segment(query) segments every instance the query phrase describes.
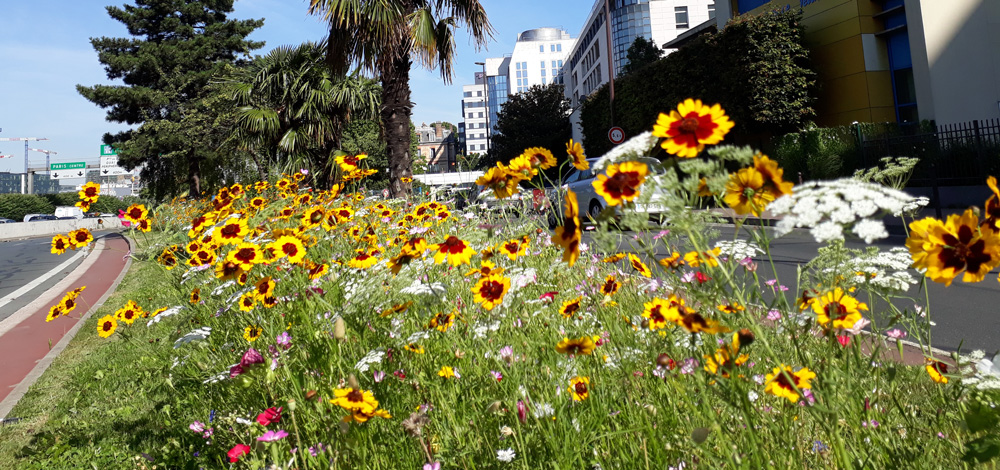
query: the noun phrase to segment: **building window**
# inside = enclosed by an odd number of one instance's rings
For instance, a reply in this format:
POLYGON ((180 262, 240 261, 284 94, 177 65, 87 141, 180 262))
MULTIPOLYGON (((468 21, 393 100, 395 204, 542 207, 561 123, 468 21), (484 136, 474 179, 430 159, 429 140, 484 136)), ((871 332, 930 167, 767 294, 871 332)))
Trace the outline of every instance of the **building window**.
POLYGON ((464 97, 470 97, 472 96, 472 92, 464 92, 464 97))
POLYGON ((675 11, 676 29, 685 29, 689 28, 688 10, 687 6, 682 6, 680 7, 675 7, 675 11))
POLYGON ((521 69, 521 63, 519 62, 517 63, 516 64, 516 69, 519 70, 521 69))
POLYGON ((527 62, 525 61, 520 63, 522 64, 522 66, 521 68, 526 72, 528 68, 527 66, 527 62))
POLYGON ((539 51, 543 53, 544 53, 544 45, 539 45, 539 51))
POLYGON ((546 69, 542 68, 541 71, 541 76, 544 77, 546 76, 546 69))
POLYGON ((547 80, 544 76, 542 79, 542 84, 543 86, 547 84, 547 80))
POLYGON ((709 19, 715 19, 716 17, 716 8, 714 3, 712 3, 708 5, 708 9, 709 19))
POLYGON ((558 63, 558 67, 561 68, 563 67, 563 60, 559 60, 558 63))
POLYGON ((477 91, 476 94, 477 97, 481 97, 482 95, 482 91, 477 91))
POLYGON ((551 67, 554 68, 556 67, 557 62, 554 60, 552 60, 551 63, 551 67))
POLYGON ((557 52, 561 52, 562 50, 562 46, 561 44, 557 44, 556 46, 556 50, 557 52))
POLYGON ((481 112, 479 112, 478 115, 479 118, 483 118, 484 116, 485 115, 481 112))

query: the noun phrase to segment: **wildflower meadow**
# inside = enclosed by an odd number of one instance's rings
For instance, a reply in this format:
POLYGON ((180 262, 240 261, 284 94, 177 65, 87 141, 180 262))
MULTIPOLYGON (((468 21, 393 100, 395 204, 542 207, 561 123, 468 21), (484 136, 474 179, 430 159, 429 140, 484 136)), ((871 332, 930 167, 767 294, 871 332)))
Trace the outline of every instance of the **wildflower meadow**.
MULTIPOLYGON (((101 376, 136 374, 140 366, 154 371, 136 383, 159 390, 156 406, 143 407, 140 396, 118 396, 156 425, 162 438, 99 446, 97 434, 131 432, 93 427, 94 438, 73 443, 89 450, 61 463, 77 467, 107 452, 126 457, 120 468, 450 469, 970 468, 981 464, 993 469, 1000 450, 997 377, 984 355, 942 355, 931 348, 930 321, 948 312, 930 312, 925 296, 927 282, 996 282, 988 273, 1000 263, 1000 190, 981 207, 944 220, 912 218, 926 201, 879 182, 853 179, 793 186, 776 162, 752 149, 721 144, 733 124, 720 106, 689 99, 661 117, 653 128, 597 159, 588 159, 577 142, 556 150, 537 148, 487 171, 477 183, 501 203, 547 177, 549 167, 593 169, 594 187, 609 205, 595 221, 581 211, 573 191, 548 190, 556 228, 534 210, 492 212, 476 201, 460 210, 449 200, 385 199, 361 191, 369 169, 363 155, 340 155, 333 188, 311 188, 305 172, 287 172, 269 181, 236 183, 205 199, 176 200, 158 207, 132 206, 126 212, 136 265, 150 273, 140 296, 126 289, 110 313, 92 318, 80 335, 97 336, 130 366, 101 370, 101 376), (793 230, 807 230, 824 246, 794 279, 774 279, 769 242, 793 230), (870 242, 887 237, 884 217, 903 217, 910 233, 904 250, 849 249, 845 237, 870 242), (708 207, 728 207, 737 214, 735 229, 722 230, 708 207), (925 358, 919 366, 901 361, 904 341, 913 341, 925 358), (663 208, 663 222, 653 225, 639 208, 654 202, 663 208), (775 226, 745 223, 767 212, 777 219, 775 226)), ((93 238, 72 235, 53 238, 53 251, 63 252, 93 238)), ((85 396, 75 406, 98 420, 105 406, 85 396)), ((54 322, 74 309, 72 291, 49 315, 54 322)), ((44 466, 39 452, 17 461, 27 468, 44 466)))

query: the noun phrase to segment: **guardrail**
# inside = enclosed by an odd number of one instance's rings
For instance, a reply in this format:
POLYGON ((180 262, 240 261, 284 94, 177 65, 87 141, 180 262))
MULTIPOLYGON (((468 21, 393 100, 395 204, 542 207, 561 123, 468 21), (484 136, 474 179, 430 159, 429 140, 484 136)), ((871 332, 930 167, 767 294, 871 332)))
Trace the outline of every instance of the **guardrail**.
POLYGON ((60 233, 64 234, 82 228, 86 228, 92 231, 98 230, 123 228, 122 223, 117 217, 109 217, 105 218, 90 218, 67 220, 60 220, 25 222, 20 222, 0 224, 0 240, 7 240, 45 236, 51 236, 60 233))

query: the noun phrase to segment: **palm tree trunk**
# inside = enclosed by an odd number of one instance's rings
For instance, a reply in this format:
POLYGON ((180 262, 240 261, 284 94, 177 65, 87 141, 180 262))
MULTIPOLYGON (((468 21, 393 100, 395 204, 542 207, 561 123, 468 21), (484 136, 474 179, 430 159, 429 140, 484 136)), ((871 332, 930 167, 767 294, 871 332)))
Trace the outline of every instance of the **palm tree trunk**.
POLYGON ((200 179, 200 158, 195 155, 194 151, 189 151, 189 198, 195 199, 199 198, 201 194, 200 179))
POLYGON ((412 176, 410 148, 411 142, 410 125, 412 104, 410 98, 409 76, 411 64, 408 54, 402 54, 392 60, 389 66, 381 71, 382 101, 381 116, 385 129, 390 182, 390 194, 394 197, 405 197, 410 194, 411 184, 402 182, 401 178, 412 176))

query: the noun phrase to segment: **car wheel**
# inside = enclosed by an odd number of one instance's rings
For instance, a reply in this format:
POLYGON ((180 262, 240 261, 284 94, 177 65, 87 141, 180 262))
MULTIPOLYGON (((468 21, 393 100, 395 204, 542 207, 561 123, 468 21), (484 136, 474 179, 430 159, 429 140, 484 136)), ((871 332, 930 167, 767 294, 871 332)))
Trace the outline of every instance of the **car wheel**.
POLYGON ((600 203, 593 199, 590 204, 588 213, 590 217, 593 221, 596 221, 602 211, 602 207, 601 207, 600 203))

